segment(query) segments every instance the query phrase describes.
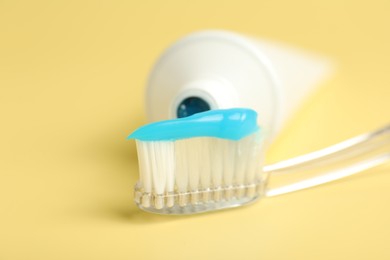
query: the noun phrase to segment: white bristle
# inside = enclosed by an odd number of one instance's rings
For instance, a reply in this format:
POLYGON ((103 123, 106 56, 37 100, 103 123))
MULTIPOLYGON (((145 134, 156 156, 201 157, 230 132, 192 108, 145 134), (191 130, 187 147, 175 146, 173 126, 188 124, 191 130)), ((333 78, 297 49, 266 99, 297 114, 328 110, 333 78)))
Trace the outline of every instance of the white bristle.
POLYGON ((224 159, 223 154, 224 150, 223 145, 225 140, 212 138, 210 141, 212 145, 211 146, 210 154, 211 160, 211 170, 212 189, 215 190, 214 195, 214 199, 218 201, 219 200, 221 199, 221 192, 218 190, 222 187, 223 165, 224 159))
MULTIPOLYGON (((235 176, 235 185, 238 186, 243 186, 245 183, 245 175, 247 167, 247 166, 250 162, 251 164, 249 155, 250 151, 250 150, 254 148, 251 146, 252 136, 250 136, 245 138, 241 141, 237 143, 236 151, 236 155, 235 176)), ((240 189, 239 188, 237 196, 243 196, 246 190, 240 189)))
POLYGON ((184 194, 188 192, 188 185, 189 175, 188 168, 187 145, 186 140, 179 140, 175 142, 175 173, 174 171, 175 180, 177 188, 179 195, 179 205, 183 207, 187 204, 187 196, 188 195, 184 194))
POLYGON ((163 194, 165 189, 166 181, 167 177, 166 172, 166 168, 164 168, 164 162, 165 156, 160 146, 161 142, 149 142, 148 144, 150 152, 152 165, 152 175, 154 192, 157 194, 163 194))
POLYGON ((151 176, 151 172, 150 170, 151 164, 148 159, 148 152, 146 146, 145 148, 146 144, 147 143, 136 140, 137 147, 139 164, 140 178, 141 185, 142 185, 145 191, 150 193, 152 190, 151 176))
POLYGON ((144 193, 141 198, 141 202, 142 206, 146 208, 150 207, 150 203, 151 203, 150 199, 150 195, 152 191, 152 177, 151 166, 152 164, 150 160, 150 151, 148 150, 147 143, 143 142, 137 140, 137 148, 139 161, 140 175, 140 179, 141 185, 144 189, 144 193))
POLYGON ((224 171, 223 172, 223 186, 228 188, 225 193, 226 199, 230 199, 232 195, 232 190, 230 189, 233 185, 234 171, 235 171, 236 157, 237 142, 228 140, 223 140, 223 152, 224 150, 223 159, 224 159, 223 166, 224 171))
POLYGON ((200 144, 201 140, 198 138, 191 138, 186 141, 187 159, 191 157, 191 160, 187 160, 189 181, 189 188, 191 192, 196 192, 191 196, 191 200, 192 204, 196 204, 198 200, 197 194, 195 193, 199 190, 200 176, 200 171, 202 163, 200 159, 201 157, 201 153, 200 144))
MULTIPOLYGON (((166 146, 166 157, 167 157, 165 166, 166 166, 167 181, 166 184, 166 191, 168 195, 172 195, 174 193, 175 183, 175 156, 174 143, 172 142, 163 142, 166 146)), ((171 208, 174 204, 174 200, 173 196, 169 196, 167 199, 167 206, 171 208)))
MULTIPOLYGON (((261 149, 260 145, 255 145, 250 149, 248 151, 248 156, 247 154, 248 160, 248 162, 246 166, 247 167, 246 174, 246 178, 245 182, 248 183, 253 183, 255 182, 259 172, 261 163, 262 156, 261 149)), ((255 135, 249 137, 253 140, 250 140, 250 143, 255 143, 253 144, 259 143, 259 140, 255 140, 259 137, 255 135)))
POLYGON ((259 178, 261 154, 261 145, 258 132, 237 141, 206 137, 192 138, 174 141, 137 141, 137 146, 139 161, 141 195, 137 194, 137 200, 145 208, 152 207, 156 209, 171 208, 176 205, 183 207, 205 203, 214 203, 255 196, 259 178))
POLYGON ((182 140, 180 140, 175 142, 175 157, 176 161, 175 168, 175 179, 178 190, 180 193, 184 193, 188 191, 188 161, 186 145, 186 141, 182 140))
POLYGON ((203 196, 203 201, 208 201, 210 196, 209 192, 206 192, 210 190, 211 186, 211 164, 212 162, 210 156, 211 145, 210 141, 204 138, 202 138, 200 147, 201 164, 199 165, 200 169, 200 182, 201 190, 203 190, 204 191, 203 196))

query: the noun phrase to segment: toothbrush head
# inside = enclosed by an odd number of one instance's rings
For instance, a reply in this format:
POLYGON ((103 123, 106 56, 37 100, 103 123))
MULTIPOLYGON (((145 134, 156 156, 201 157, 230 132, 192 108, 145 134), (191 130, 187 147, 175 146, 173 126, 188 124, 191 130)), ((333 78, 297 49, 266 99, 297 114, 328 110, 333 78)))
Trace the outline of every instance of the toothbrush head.
POLYGON ((137 150, 139 161, 140 179, 135 188, 135 202, 142 209, 146 211, 163 214, 189 214, 234 207, 246 204, 260 198, 264 190, 265 176, 261 171, 261 167, 263 151, 263 136, 260 129, 257 125, 257 114, 251 109, 229 109, 227 110, 214 110, 196 114, 192 116, 180 119, 159 122, 147 125, 135 131, 129 138, 136 139, 137 150))

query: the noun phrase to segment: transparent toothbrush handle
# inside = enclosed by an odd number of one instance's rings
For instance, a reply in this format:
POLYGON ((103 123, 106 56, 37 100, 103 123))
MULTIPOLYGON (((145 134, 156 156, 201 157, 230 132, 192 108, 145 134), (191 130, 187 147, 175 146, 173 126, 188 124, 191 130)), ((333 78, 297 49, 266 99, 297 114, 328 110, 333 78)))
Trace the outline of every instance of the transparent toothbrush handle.
POLYGON ((275 196, 316 186, 346 177, 390 161, 390 124, 385 127, 372 132, 355 137, 324 149, 273 164, 263 167, 263 171, 268 174, 268 183, 265 193, 267 197, 275 196))

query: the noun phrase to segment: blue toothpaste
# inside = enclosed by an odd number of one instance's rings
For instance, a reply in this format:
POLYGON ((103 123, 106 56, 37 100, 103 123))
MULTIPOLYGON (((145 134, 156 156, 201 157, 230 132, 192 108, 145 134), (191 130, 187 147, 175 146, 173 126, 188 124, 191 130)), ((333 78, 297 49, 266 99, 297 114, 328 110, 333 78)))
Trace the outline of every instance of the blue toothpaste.
POLYGON ((188 117, 163 121, 152 123, 139 128, 129 135, 127 139, 137 139, 143 141, 172 141, 195 137, 213 137, 232 140, 239 140, 259 130, 259 126, 257 124, 257 114, 253 109, 239 108, 229 109, 211 110, 204 112, 198 113, 188 117))

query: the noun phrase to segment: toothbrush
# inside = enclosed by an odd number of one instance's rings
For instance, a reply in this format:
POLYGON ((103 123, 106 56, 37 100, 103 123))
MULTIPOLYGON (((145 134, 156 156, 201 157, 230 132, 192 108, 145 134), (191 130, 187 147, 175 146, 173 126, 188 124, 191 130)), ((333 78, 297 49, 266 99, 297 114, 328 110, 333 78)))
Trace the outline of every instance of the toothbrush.
POLYGON ((386 162, 390 159, 390 126, 373 133, 360 136, 322 150, 272 165, 263 167, 264 143, 266 131, 257 125, 257 114, 254 110, 242 108, 221 110, 211 110, 183 118, 152 123, 138 129, 130 135, 128 139, 135 139, 139 161, 140 179, 135 188, 135 202, 142 210, 163 214, 190 214, 245 205, 262 197, 269 197, 307 188, 345 177, 386 162), (269 176, 297 176, 292 181, 289 179, 279 186, 272 185, 269 176))
POLYGON ((133 133, 130 137, 136 139, 140 170, 140 180, 136 188, 136 202, 143 209, 160 213, 167 213, 196 212, 243 204, 256 199, 263 184, 260 173, 261 169, 262 145, 263 141, 261 129, 257 125, 257 114, 254 110, 242 109, 231 109, 227 110, 213 110, 184 118, 159 122, 144 126, 133 133))

